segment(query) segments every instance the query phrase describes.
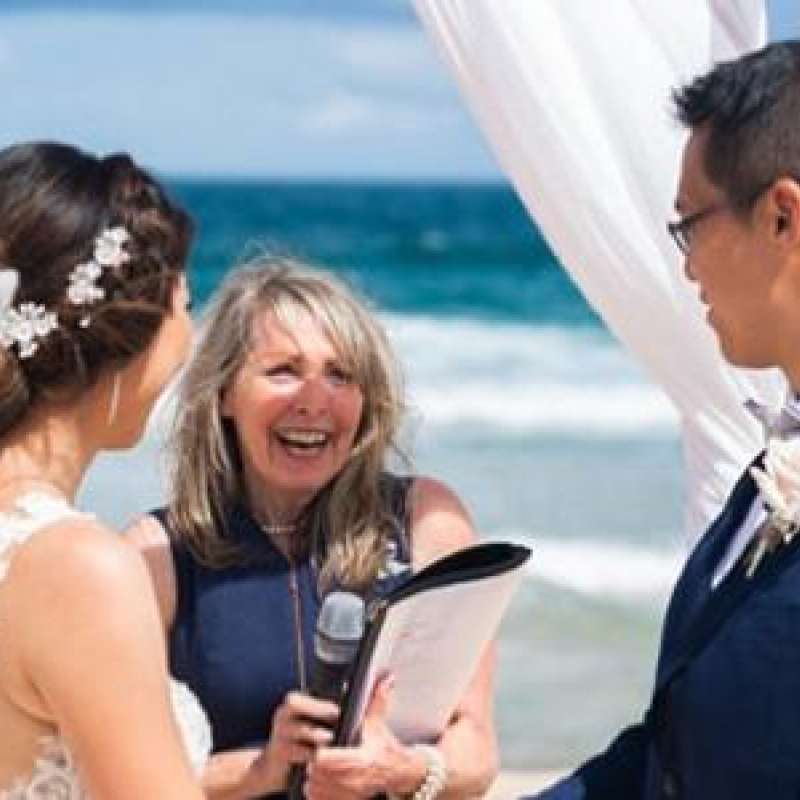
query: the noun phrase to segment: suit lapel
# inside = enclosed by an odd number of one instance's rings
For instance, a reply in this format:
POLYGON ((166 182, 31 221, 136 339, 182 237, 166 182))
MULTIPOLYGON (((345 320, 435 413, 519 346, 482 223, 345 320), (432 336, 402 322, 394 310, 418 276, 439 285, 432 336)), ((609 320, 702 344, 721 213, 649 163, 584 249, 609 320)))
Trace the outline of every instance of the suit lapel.
POLYGON ((764 559, 751 579, 746 577, 746 562, 748 547, 716 590, 710 591, 710 581, 713 570, 742 522, 756 494, 754 483, 748 474, 744 485, 736 485, 742 491, 738 498, 733 493, 729 504, 732 508, 729 524, 724 531, 719 531, 720 546, 712 547, 717 557, 711 560, 710 569, 699 571, 705 573, 705 586, 697 587, 697 591, 707 591, 707 597, 688 623, 684 625, 678 639, 663 657, 656 686, 656 695, 660 694, 677 675, 695 658, 751 595, 769 586, 790 566, 800 557, 800 535, 764 559))
MULTIPOLYGON (((697 617, 702 613, 712 594, 711 584, 714 570, 727 551, 733 538, 744 520, 756 495, 756 487, 747 469, 743 474, 733 489, 723 509, 691 553, 676 583, 670 602, 664 625, 657 677, 657 683, 665 673, 667 663, 673 660, 687 635, 693 628, 697 617)), ((758 463, 758 458, 752 464, 758 463)))

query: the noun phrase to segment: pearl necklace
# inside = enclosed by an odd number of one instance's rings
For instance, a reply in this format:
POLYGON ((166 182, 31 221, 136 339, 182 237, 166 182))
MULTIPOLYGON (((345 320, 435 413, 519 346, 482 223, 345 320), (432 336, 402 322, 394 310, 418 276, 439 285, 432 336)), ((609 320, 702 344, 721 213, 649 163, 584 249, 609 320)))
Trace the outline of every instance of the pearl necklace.
POLYGON ((296 523, 259 523, 259 526, 263 532, 269 536, 285 537, 291 535, 296 531, 297 527, 296 523))

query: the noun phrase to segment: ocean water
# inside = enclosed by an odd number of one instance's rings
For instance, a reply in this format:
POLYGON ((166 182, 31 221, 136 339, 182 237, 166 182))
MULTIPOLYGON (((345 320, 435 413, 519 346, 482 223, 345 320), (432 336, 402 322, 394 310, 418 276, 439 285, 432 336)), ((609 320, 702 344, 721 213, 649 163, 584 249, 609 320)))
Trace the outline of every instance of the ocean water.
MULTIPOLYGON (((198 220, 198 240, 193 261, 192 286, 200 307, 231 265, 264 247, 310 259, 344 275, 376 306, 405 365, 410 410, 404 439, 418 471, 448 481, 467 504, 482 538, 522 541, 534 549, 529 568, 500 634, 496 708, 504 765, 515 767, 563 767, 603 746, 620 726, 637 718, 647 701, 664 601, 684 555, 681 532, 682 496, 681 456, 674 413, 666 400, 618 346, 566 276, 511 191, 505 185, 406 185, 230 183, 182 182, 172 187, 198 220)), ((131 454, 104 458, 91 475, 83 495, 83 504, 120 524, 161 498, 159 459, 162 424, 157 418, 144 444, 131 454)))

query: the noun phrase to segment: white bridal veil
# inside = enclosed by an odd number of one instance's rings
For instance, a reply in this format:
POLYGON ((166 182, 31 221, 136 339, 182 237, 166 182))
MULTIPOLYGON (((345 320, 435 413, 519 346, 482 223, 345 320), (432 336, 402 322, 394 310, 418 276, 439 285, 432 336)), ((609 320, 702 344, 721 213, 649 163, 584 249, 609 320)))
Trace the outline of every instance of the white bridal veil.
POLYGON ((762 45, 766 34, 766 13, 763 0, 489 0, 414 0, 417 12, 454 75, 468 105, 503 168, 560 261, 613 332, 667 393, 680 414, 687 479, 686 532, 693 542, 720 507, 737 475, 761 445, 760 430, 741 406, 747 396, 773 403, 781 402, 784 387, 776 373, 746 373, 727 367, 705 322, 696 291, 683 277, 680 257, 665 231, 665 221, 671 217, 680 153, 686 135, 670 114, 669 91, 717 62, 762 45))

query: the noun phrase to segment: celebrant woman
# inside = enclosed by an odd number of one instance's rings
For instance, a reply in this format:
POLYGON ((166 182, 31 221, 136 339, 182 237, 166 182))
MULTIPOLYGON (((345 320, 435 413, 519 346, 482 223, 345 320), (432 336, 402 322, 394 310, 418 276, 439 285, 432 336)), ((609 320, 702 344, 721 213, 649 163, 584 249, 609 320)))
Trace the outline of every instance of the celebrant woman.
POLYGON ((306 795, 311 798, 368 798, 380 793, 425 797, 482 795, 495 775, 497 752, 491 712, 492 652, 489 646, 470 685, 437 743, 403 746, 382 721, 391 691, 389 679, 379 684, 369 708, 359 747, 332 748, 327 724, 335 720, 338 707, 305 694, 313 651, 312 637, 321 599, 331 588, 343 588, 373 599, 402 578, 402 574, 476 540, 471 522, 459 499, 443 484, 427 478, 400 477, 387 470, 386 462, 397 441, 403 402, 398 365, 379 323, 338 279, 284 259, 265 259, 231 274, 213 301, 200 342, 183 381, 173 443, 172 499, 167 508, 138 520, 130 535, 150 564, 169 644, 171 669, 197 692, 211 719, 215 749, 204 779, 210 797, 243 798, 285 792, 291 765, 307 764, 306 795))

